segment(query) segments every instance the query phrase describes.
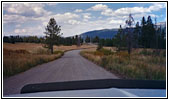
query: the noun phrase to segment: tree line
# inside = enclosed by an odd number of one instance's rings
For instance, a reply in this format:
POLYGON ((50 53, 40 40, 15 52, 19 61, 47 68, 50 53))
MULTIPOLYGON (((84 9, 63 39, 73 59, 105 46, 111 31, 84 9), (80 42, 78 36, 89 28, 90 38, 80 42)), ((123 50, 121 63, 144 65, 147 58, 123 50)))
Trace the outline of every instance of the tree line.
POLYGON ((138 21, 135 26, 135 27, 131 29, 130 42, 129 41, 129 34, 127 33, 128 29, 126 27, 125 29, 120 26, 117 33, 113 38, 109 39, 104 39, 100 38, 97 36, 93 38, 87 36, 84 38, 78 35, 70 37, 62 37, 61 28, 56 22, 54 18, 51 18, 48 23, 45 29, 46 31, 44 32, 45 36, 44 37, 30 36, 5 36, 3 37, 3 41, 9 43, 21 42, 34 43, 42 43, 47 44, 44 46, 51 50, 51 53, 53 53, 53 46, 56 45, 75 45, 79 46, 83 43, 93 43, 98 44, 98 49, 102 48, 104 46, 113 46, 117 47, 119 51, 127 48, 128 45, 131 45, 132 48, 148 48, 161 49, 165 49, 166 47, 166 39, 165 35, 166 35, 165 29, 160 28, 162 27, 157 27, 155 24, 154 25, 150 16, 148 16, 147 21, 144 16, 142 19, 141 24, 140 26, 138 21))
MULTIPOLYGON (((55 41, 54 45, 67 45, 65 46, 77 45, 78 43, 78 39, 80 43, 81 46, 83 43, 99 43, 100 39, 98 36, 97 36, 93 38, 91 38, 87 36, 86 38, 82 38, 81 36, 75 35, 76 36, 68 37, 58 37, 57 41, 55 41)), ((4 36, 3 38, 3 42, 9 43, 13 43, 14 44, 18 42, 33 43, 45 43, 45 37, 29 36, 22 36, 16 35, 18 36, 4 36)), ((109 46, 111 45, 106 45, 109 46)))
MULTIPOLYGON (((166 47, 166 35, 165 28, 157 27, 155 23, 154 25, 150 16, 149 15, 146 21, 144 16, 142 19, 141 24, 140 26, 138 21, 135 26, 135 27, 131 29, 131 44, 132 48, 146 48, 161 49, 165 49, 166 47)), ((113 46, 117 47, 119 51, 127 48, 127 44, 128 46, 129 44, 127 29, 123 29, 120 24, 120 28, 118 30, 117 34, 111 39, 99 39, 99 48, 103 46, 113 46)))
POLYGON ((43 37, 31 36, 22 36, 16 35, 18 36, 5 36, 3 37, 3 41, 9 43, 13 43, 13 44, 17 42, 21 42, 32 43, 41 43, 45 40, 44 39, 43 37))
MULTIPOLYGON (((16 35, 18 36, 4 36, 3 38, 3 42, 10 43, 14 44, 19 42, 30 43, 45 43, 45 37, 30 36, 22 36, 16 35)), ((68 37, 60 37, 58 38, 58 42, 55 42, 54 45, 64 45, 68 46, 73 45, 77 45, 77 43, 78 37, 80 40, 81 45, 83 42, 83 38, 77 36, 79 35, 76 35, 76 36, 68 37)))

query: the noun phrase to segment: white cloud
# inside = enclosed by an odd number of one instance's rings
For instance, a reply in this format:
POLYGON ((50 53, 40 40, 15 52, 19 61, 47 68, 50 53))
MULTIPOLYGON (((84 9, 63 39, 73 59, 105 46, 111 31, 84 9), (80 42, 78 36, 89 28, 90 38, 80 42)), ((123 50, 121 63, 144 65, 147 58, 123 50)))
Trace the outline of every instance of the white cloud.
POLYGON ((91 14, 89 13, 83 13, 83 18, 86 19, 90 19, 91 18, 91 14))
POLYGON ((147 9, 151 10, 149 11, 158 11, 163 8, 166 8, 166 4, 164 3, 155 3, 147 9))
POLYGON ((75 9, 77 10, 73 11, 78 13, 84 11, 81 9, 75 9))
POLYGON ((116 15, 128 15, 130 13, 135 14, 148 13, 152 13, 152 11, 158 11, 163 8, 165 8, 165 4, 158 4, 157 3, 153 4, 153 5, 149 7, 144 7, 146 8, 142 7, 129 7, 117 9, 115 12, 116 15))
POLYGON ((47 3, 48 6, 54 6, 58 5, 58 3, 47 3))
POLYGON ((3 15, 3 23, 23 23, 28 19, 24 16, 16 15, 3 15))
POLYGON ((67 12, 63 14, 57 14, 49 16, 50 17, 52 17, 58 20, 58 21, 62 21, 76 18, 79 18, 79 15, 69 12, 67 12))
POLYGON ((80 16, 76 14, 68 12, 67 12, 63 14, 64 17, 71 18, 78 18, 80 16))
POLYGON ((120 25, 124 24, 124 21, 122 20, 113 20, 113 19, 108 22, 111 24, 116 24, 120 25))
POLYGON ((4 11, 6 12, 3 16, 3 23, 7 24, 7 23, 9 24, 14 23, 18 24, 16 23, 23 23, 31 21, 39 21, 44 19, 42 18, 44 18, 51 15, 53 13, 44 9, 44 4, 36 3, 4 3, 3 6, 4 11))
POLYGON ((86 10, 95 11, 101 11, 101 15, 110 16, 120 16, 118 17, 123 16, 131 14, 129 13, 134 14, 149 13, 151 13, 153 11, 158 11, 162 8, 165 8, 166 7, 165 3, 160 3, 160 4, 155 3, 149 7, 130 7, 120 8, 113 11, 110 7, 109 9, 107 5, 99 4, 97 4, 94 6, 86 10))
POLYGON ((80 24, 80 21, 74 20, 68 20, 68 23, 72 25, 76 24, 80 24))
POLYGON ((82 16, 85 18, 83 19, 90 19, 91 17, 87 15, 82 16))
POLYGON ((50 18, 55 18, 56 22, 60 23, 62 26, 63 24, 68 22, 68 20, 74 20, 79 18, 80 16, 76 14, 69 12, 67 12, 63 14, 57 14, 49 16, 47 17, 49 18, 45 18, 44 16, 45 21, 49 21, 50 18))
POLYGON ((22 24, 17 24, 16 26, 17 28, 22 26, 20 25, 22 24))
POLYGON ((128 8, 123 8, 117 9, 114 13, 117 15, 129 15, 131 13, 133 14, 146 13, 151 11, 146 8, 140 7, 134 7, 130 8, 126 7, 128 8))
POLYGON ((112 9, 106 8, 108 9, 103 10, 101 13, 101 14, 106 16, 110 16, 114 15, 114 13, 112 9))
POLYGON ((36 27, 28 27, 20 28, 16 28, 14 31, 15 34, 24 35, 43 35, 43 30, 44 30, 42 26, 38 26, 36 27))
POLYGON ((14 32, 17 33, 22 34, 26 32, 26 29, 15 29, 14 32))
POLYGON ((17 24, 24 23, 30 23, 30 21, 37 22, 39 22, 46 26, 50 18, 55 18, 57 22, 61 23, 62 25, 65 21, 66 22, 71 19, 75 19, 79 18, 79 15, 69 12, 65 12, 67 13, 59 14, 60 13, 56 14, 52 14, 47 16, 34 17, 30 17, 17 14, 4 14, 3 17, 3 23, 5 24, 9 24, 13 23, 17 24))
POLYGON ((38 17, 51 14, 51 12, 47 11, 43 8, 44 6, 43 4, 37 3, 5 3, 3 4, 3 8, 6 12, 7 10, 7 13, 11 14, 20 15, 28 17, 35 16, 33 17, 38 17))
POLYGON ((86 10, 91 11, 102 11, 107 9, 109 7, 106 5, 100 4, 96 4, 96 5, 86 10))

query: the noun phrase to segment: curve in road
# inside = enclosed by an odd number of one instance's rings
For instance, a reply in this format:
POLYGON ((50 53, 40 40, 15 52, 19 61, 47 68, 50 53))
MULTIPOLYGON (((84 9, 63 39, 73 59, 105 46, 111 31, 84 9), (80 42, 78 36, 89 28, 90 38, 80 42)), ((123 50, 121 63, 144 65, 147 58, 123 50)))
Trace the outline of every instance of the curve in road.
POLYGON ((80 50, 72 50, 74 51, 69 51, 64 54, 60 59, 55 60, 51 62, 36 66, 37 67, 32 68, 29 70, 3 80, 3 93, 4 95, 15 94, 19 94, 22 87, 28 84, 39 83, 57 82, 81 80, 103 79, 111 78, 113 79, 117 79, 118 77, 111 73, 105 70, 101 67, 91 62, 79 55, 80 50))

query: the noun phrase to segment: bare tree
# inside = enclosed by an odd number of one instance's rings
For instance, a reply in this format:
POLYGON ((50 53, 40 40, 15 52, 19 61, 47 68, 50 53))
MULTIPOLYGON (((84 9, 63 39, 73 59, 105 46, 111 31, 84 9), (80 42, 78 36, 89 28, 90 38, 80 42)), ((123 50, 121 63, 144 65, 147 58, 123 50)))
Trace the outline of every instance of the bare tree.
POLYGON ((127 42, 128 52, 130 55, 132 48, 132 41, 133 37, 132 39, 133 30, 132 26, 134 23, 134 19, 130 13, 129 16, 128 20, 126 20, 126 22, 127 28, 126 26, 127 34, 127 42))

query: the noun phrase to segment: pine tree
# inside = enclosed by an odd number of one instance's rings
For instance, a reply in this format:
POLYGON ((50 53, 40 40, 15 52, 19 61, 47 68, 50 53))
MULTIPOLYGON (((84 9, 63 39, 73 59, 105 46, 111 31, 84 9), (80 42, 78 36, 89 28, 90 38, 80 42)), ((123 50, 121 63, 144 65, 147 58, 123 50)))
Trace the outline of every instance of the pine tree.
POLYGON ((146 22, 145 17, 143 17, 141 23, 141 32, 140 36, 141 40, 140 38, 141 45, 142 47, 146 47, 147 42, 146 39, 146 34, 147 36, 146 31, 146 22))
POLYGON ((154 25, 152 22, 151 16, 148 16, 147 21, 147 26, 146 24, 147 28, 147 31, 146 29, 147 35, 146 39, 147 41, 147 47, 150 48, 155 48, 156 46, 156 37, 154 25))
POLYGON ((88 35, 85 40, 86 43, 90 43, 90 37, 88 35))
POLYGON ((57 24, 54 18, 51 18, 48 23, 46 29, 45 27, 46 32, 43 33, 46 35, 45 38, 45 45, 46 43, 45 47, 47 47, 51 52, 52 55, 53 53, 53 45, 57 44, 60 36, 61 34, 60 35, 61 27, 62 26, 57 25, 57 24))
POLYGON ((99 43, 99 37, 97 35, 95 38, 94 37, 92 42, 95 43, 99 43))
POLYGON ((115 38, 115 44, 119 51, 123 48, 121 47, 125 47, 126 45, 126 35, 125 35, 121 26, 120 24, 120 27, 117 34, 116 33, 114 40, 115 38))
POLYGON ((137 22, 135 28, 134 27, 133 40, 133 47, 136 48, 137 48, 140 43, 139 37, 140 33, 140 29, 139 22, 137 22))
POLYGON ((166 36, 165 29, 163 29, 161 33, 161 43, 160 44, 161 48, 159 49, 165 49, 166 47, 166 39, 165 34, 166 36))

